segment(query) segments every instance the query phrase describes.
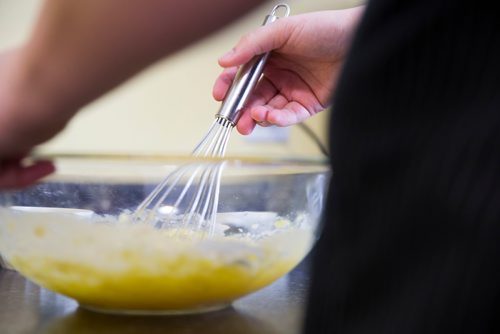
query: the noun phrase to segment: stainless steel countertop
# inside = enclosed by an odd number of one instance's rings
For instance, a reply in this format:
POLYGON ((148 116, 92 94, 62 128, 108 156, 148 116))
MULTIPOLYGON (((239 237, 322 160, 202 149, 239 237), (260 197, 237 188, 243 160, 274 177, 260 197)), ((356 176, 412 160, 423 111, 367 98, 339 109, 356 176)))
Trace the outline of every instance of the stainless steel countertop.
POLYGON ((141 333, 183 334, 198 333, 210 334, 221 333, 256 334, 297 334, 301 332, 309 277, 309 261, 307 257, 302 263, 286 276, 267 287, 235 302, 233 306, 224 310, 196 315, 182 316, 121 316, 96 313, 80 308, 75 301, 39 287, 13 271, 0 269, 0 334, 23 334, 40 333, 44 334, 83 333, 124 333, 128 334, 141 333))

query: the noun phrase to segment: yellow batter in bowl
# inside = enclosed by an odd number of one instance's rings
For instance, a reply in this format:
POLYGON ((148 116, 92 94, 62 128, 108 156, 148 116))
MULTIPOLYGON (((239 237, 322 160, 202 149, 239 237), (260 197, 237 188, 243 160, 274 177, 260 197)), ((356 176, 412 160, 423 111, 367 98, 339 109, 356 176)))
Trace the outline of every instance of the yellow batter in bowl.
POLYGON ((89 215, 78 212, 52 210, 35 212, 10 209, 0 209, 0 251, 19 272, 40 285, 78 301, 82 306, 107 312, 137 313, 190 313, 220 308, 229 305, 231 301, 264 287, 288 272, 304 257, 311 247, 313 239, 312 230, 275 216, 271 222, 275 228, 257 237, 248 235, 220 235, 207 239, 180 239, 172 235, 171 231, 158 229, 149 225, 132 223, 128 220, 110 216, 89 215))

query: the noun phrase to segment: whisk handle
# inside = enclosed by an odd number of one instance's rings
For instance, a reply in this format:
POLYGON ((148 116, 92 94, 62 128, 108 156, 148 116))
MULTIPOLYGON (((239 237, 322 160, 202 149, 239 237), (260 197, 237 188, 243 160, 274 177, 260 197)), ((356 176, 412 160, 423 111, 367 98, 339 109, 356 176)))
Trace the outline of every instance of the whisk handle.
MULTIPOLYGON (((246 64, 242 65, 238 71, 228 92, 216 116, 216 117, 228 120, 234 126, 236 125, 239 119, 241 110, 245 105, 250 95, 261 76, 270 52, 256 56, 246 64)), ((277 4, 266 17, 263 23, 264 26, 275 21, 279 18, 288 16, 290 12, 290 7, 286 4, 277 4), (277 11, 281 8, 284 8, 286 13, 282 16, 278 16, 277 11)))

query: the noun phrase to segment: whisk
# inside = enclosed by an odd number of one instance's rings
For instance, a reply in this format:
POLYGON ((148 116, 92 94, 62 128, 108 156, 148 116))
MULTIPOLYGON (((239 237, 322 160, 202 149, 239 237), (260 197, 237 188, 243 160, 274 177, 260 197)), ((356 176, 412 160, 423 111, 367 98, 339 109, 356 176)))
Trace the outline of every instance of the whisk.
MULTIPOLYGON (((195 234, 202 236, 214 235, 216 226, 215 222, 219 199, 221 175, 226 162, 213 158, 224 158, 227 146, 232 130, 236 125, 240 117, 241 110, 245 105, 250 94, 260 78, 270 53, 266 53, 255 57, 240 68, 213 122, 208 131, 192 152, 192 156, 206 159, 181 166, 167 176, 149 195, 138 207, 134 213, 133 218, 137 221, 147 222, 159 228, 173 228, 176 234, 184 236, 191 236, 195 234)), ((266 16, 263 25, 269 24, 281 17, 289 16, 290 10, 288 4, 278 4, 272 8, 271 12, 266 16), (277 15, 280 10, 284 11, 282 16, 277 15)))

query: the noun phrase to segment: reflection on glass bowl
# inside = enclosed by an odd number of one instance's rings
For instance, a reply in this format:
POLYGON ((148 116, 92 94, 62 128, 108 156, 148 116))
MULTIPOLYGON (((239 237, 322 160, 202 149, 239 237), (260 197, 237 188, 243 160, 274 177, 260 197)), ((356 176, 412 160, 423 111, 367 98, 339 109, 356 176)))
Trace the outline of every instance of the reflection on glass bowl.
MULTIPOLYGON (((56 160, 58 173, 44 182, 25 190, 6 194, 0 209, 0 252, 22 275, 47 288, 77 300, 83 307, 104 312, 144 314, 165 314, 190 313, 219 309, 227 306, 234 300, 268 285, 295 267, 307 254, 315 241, 325 187, 329 172, 323 164, 303 163, 237 161, 228 164, 222 175, 218 212, 213 235, 200 237, 192 234, 180 233, 185 226, 175 219, 161 225, 134 221, 130 215, 140 202, 163 177, 180 162, 159 160, 151 161, 112 159, 62 158, 56 160)), ((170 214, 178 208, 169 207, 159 214, 170 214)))

